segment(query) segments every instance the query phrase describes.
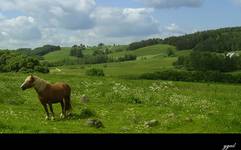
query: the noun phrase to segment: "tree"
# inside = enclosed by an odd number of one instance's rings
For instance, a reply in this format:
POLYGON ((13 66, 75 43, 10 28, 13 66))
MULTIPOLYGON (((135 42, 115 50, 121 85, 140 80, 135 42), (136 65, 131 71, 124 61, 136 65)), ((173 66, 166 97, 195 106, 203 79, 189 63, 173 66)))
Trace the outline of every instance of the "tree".
POLYGON ((104 43, 100 43, 99 42, 98 47, 103 47, 104 45, 104 43))
POLYGON ((172 50, 174 49, 168 48, 167 51, 167 55, 168 57, 173 56, 175 55, 174 51, 172 50))
POLYGON ((82 49, 83 51, 85 48, 85 46, 81 44, 80 46, 75 45, 73 46, 72 47, 70 51, 70 56, 74 56, 79 58, 82 57, 83 57, 82 49))
POLYGON ((101 50, 96 50, 93 52, 93 56, 101 55, 105 55, 105 53, 101 50))
POLYGON ((48 45, 44 45, 44 46, 36 48, 31 52, 35 55, 42 56, 48 53, 59 50, 62 48, 60 46, 48 45))

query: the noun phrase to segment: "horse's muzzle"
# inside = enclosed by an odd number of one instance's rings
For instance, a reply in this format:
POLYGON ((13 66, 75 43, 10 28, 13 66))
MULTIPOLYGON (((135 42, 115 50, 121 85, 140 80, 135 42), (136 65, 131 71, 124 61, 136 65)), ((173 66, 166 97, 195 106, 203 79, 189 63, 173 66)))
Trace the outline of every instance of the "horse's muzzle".
POLYGON ((24 86, 19 87, 24 91, 25 89, 26 91, 26 87, 24 86))

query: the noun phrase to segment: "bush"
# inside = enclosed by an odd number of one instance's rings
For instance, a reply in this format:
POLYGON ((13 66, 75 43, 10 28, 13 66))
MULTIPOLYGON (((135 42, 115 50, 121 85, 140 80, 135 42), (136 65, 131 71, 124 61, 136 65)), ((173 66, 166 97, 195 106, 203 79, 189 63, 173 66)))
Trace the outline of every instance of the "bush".
POLYGON ((85 50, 85 46, 84 45, 80 45, 80 46, 75 45, 73 46, 72 47, 70 51, 70 56, 74 56, 79 58, 82 57, 83 57, 83 55, 82 51, 85 50))
POLYGON ((44 73, 48 73, 49 72, 48 67, 44 66, 40 63, 38 58, 36 57, 26 55, 19 53, 7 51, 4 51, 0 53, 0 72, 23 72, 30 73, 35 71, 44 73))
POLYGON ((88 118, 94 116, 95 116, 96 113, 90 109, 88 108, 83 108, 82 110, 81 108, 80 114, 80 118, 88 118))
POLYGON ((117 61, 122 62, 123 61, 127 61, 136 60, 137 56, 135 55, 130 54, 126 54, 123 56, 118 58, 117 61))
POLYGON ((35 71, 43 73, 49 73, 49 71, 48 67, 44 66, 35 66, 34 69, 35 71))
POLYGON ((29 69, 24 67, 20 69, 19 72, 26 73, 33 73, 35 71, 33 69, 29 69))
POLYGON ((86 71, 86 75, 91 76, 105 76, 103 69, 99 69, 94 68, 90 69, 86 71))
POLYGON ((241 75, 235 75, 227 74, 216 71, 190 71, 172 70, 165 70, 167 71, 162 71, 151 73, 147 73, 140 75, 141 76, 139 78, 143 79, 156 80, 160 79, 163 80, 180 81, 195 82, 216 82, 235 83, 241 83, 241 79, 240 77, 241 75))
POLYGON ((170 57, 175 56, 175 52, 172 50, 174 49, 168 48, 166 52, 168 57, 170 57))

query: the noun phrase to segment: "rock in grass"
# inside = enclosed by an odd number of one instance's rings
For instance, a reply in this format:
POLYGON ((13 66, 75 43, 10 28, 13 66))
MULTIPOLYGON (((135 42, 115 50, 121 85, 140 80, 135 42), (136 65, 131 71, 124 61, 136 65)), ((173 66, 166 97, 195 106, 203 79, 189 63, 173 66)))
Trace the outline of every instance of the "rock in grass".
POLYGON ((86 122, 87 125, 92 127, 99 128, 104 127, 102 122, 100 120, 96 119, 88 119, 86 122))
POLYGON ((156 126, 156 124, 157 126, 159 122, 157 120, 153 119, 154 120, 146 121, 144 125, 149 128, 152 127, 156 126))
POLYGON ((128 132, 130 129, 126 127, 123 127, 119 129, 123 132, 128 132))
POLYGON ((166 116, 170 118, 176 117, 175 116, 175 114, 173 113, 171 113, 166 116))
POLYGON ((81 102, 86 104, 87 103, 89 102, 89 97, 85 95, 82 95, 80 99, 81 102))
POLYGON ((187 122, 193 122, 192 118, 188 117, 186 117, 185 120, 187 122))

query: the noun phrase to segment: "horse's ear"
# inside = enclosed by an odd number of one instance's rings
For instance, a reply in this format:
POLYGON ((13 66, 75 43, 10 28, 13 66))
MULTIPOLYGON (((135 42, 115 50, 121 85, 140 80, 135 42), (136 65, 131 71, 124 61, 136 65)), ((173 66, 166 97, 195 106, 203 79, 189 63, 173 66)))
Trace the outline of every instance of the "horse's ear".
POLYGON ((30 77, 33 78, 33 75, 31 73, 30 77))

